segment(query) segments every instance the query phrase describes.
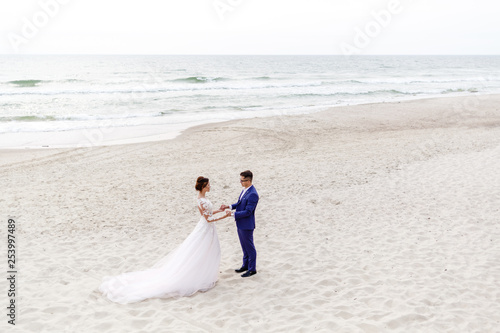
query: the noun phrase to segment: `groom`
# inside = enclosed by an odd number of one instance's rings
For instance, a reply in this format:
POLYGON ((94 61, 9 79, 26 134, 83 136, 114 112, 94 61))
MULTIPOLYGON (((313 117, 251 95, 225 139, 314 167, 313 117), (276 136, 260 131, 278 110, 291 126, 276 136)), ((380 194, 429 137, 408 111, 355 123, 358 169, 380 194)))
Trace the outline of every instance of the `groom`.
POLYGON ((241 275, 243 277, 248 277, 256 274, 256 251, 253 240, 253 234, 255 227, 255 211, 259 198, 258 194, 254 186, 252 185, 253 175, 251 171, 247 170, 240 173, 240 183, 244 188, 240 195, 238 202, 229 206, 227 205, 222 205, 220 209, 235 209, 236 211, 232 213, 236 221, 238 234, 243 253, 243 264, 241 268, 234 270, 238 273, 247 272, 241 275))

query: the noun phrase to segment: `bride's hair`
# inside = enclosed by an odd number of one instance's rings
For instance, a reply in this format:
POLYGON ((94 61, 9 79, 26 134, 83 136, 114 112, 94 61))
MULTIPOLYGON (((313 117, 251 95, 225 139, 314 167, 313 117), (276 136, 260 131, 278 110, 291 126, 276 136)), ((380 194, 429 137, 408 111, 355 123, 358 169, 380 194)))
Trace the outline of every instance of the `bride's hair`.
POLYGON ((209 179, 202 176, 200 176, 199 178, 198 176, 196 183, 195 188, 197 191, 201 191, 204 187, 206 187, 209 181, 209 179))

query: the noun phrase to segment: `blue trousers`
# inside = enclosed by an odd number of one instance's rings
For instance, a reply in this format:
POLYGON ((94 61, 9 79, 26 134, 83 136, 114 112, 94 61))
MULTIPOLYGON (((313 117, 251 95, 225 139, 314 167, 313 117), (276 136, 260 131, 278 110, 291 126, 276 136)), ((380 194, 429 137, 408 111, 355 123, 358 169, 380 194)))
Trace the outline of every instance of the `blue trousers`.
POLYGON ((256 271, 256 259, 257 253, 253 241, 253 234, 254 230, 247 230, 237 229, 239 238, 243 253, 243 263, 242 267, 248 268, 249 271, 256 271))

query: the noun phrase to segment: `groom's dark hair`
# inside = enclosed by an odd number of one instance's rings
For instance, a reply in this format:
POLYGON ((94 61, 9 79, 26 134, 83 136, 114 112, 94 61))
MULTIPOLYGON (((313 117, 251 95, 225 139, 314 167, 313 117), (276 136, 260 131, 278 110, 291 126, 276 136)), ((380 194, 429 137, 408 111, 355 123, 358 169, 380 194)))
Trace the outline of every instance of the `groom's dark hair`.
POLYGON ((241 171, 240 176, 242 176, 247 179, 253 180, 253 173, 249 170, 247 170, 242 172, 241 171))

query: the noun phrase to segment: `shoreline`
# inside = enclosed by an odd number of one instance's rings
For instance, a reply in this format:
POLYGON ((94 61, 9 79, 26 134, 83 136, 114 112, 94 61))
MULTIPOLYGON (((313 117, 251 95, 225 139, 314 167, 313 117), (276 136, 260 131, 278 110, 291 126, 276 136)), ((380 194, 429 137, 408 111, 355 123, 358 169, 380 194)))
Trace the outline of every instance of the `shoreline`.
MULTIPOLYGON (((0 148, 0 155, 2 155, 0 162, 0 166, 20 162, 31 159, 48 156, 62 152, 72 151, 76 149, 91 149, 101 147, 109 147, 127 145, 147 145, 166 141, 183 140, 187 136, 198 131, 211 130, 216 130, 221 127, 227 128, 228 126, 242 124, 249 121, 256 121, 261 122, 266 120, 272 123, 280 122, 280 119, 297 119, 317 116, 338 117, 345 119, 353 118, 355 112, 364 112, 366 117, 371 117, 369 109, 384 105, 390 106, 409 105, 413 103, 429 103, 449 100, 452 104, 461 109, 469 107, 476 108, 478 103, 482 101, 498 97, 500 94, 478 94, 480 95, 464 96, 434 97, 394 102, 381 102, 331 107, 325 110, 313 112, 305 114, 289 115, 281 115, 265 117, 259 117, 219 121, 191 126, 174 135, 168 134, 163 135, 163 139, 151 141, 149 140, 136 142, 133 139, 126 143, 120 143, 108 145, 105 144, 93 146, 73 147, 64 147, 0 148), (463 102, 471 100, 473 102, 463 102)), ((416 114, 405 114, 403 117, 418 118, 422 115, 416 114)), ((398 113, 394 114, 398 120, 398 113)), ((434 116, 430 113, 429 117, 434 116)), ((376 113, 375 117, 380 116, 376 113)))
POLYGON ((144 143, 175 139, 191 129, 201 126, 210 125, 216 126, 219 124, 236 121, 243 121, 248 119, 263 118, 306 116, 304 115, 327 112, 333 112, 338 109, 353 108, 366 105, 389 104, 396 104, 424 100, 456 98, 466 98, 473 97, 479 99, 483 99, 492 96, 498 95, 498 93, 476 93, 472 95, 444 96, 421 97, 405 99, 399 101, 379 102, 370 102, 357 104, 333 106, 310 112, 294 114, 287 114, 263 116, 258 116, 250 118, 241 118, 226 120, 216 120, 196 122, 186 124, 162 125, 145 125, 126 127, 107 127, 50 132, 40 132, 4 133, 0 134, 0 138, 7 142, 19 141, 21 136, 24 143, 20 146, 6 146, 0 147, 0 152, 11 150, 32 150, 87 148, 103 146, 110 146, 128 144, 144 143), (126 137, 132 131, 136 133, 133 137, 126 137), (41 141, 44 143, 34 145, 33 142, 41 141))

